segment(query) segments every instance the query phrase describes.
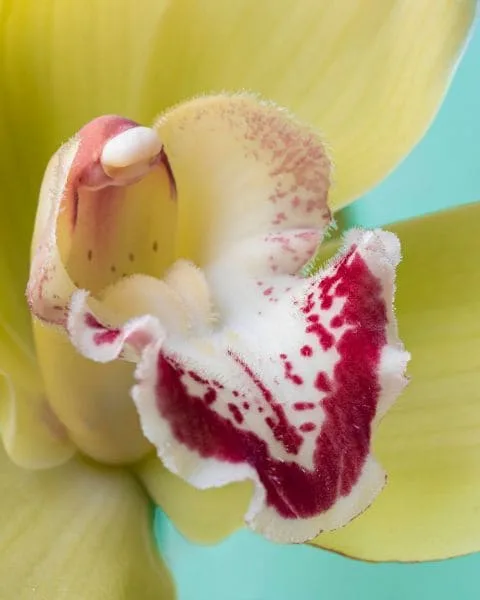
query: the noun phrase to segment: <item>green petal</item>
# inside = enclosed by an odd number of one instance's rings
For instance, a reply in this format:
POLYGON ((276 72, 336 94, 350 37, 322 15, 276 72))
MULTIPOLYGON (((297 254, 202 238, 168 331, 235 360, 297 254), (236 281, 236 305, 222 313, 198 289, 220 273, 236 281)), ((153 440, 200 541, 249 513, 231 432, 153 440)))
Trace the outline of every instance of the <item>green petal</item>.
POLYGON ((95 468, 79 461, 45 472, 30 472, 16 468, 2 452, 0 459, 0 500, 2 519, 0 542, 0 597, 14 600, 84 598, 91 600, 166 600, 174 598, 173 585, 155 549, 151 533, 151 510, 146 498, 132 478, 124 471, 95 468))
POLYGON ((315 544, 365 560, 427 561, 480 551, 480 522, 478 515, 480 496, 480 285, 478 224, 480 217, 480 203, 388 227, 399 236, 403 246, 404 259, 399 271, 397 299, 397 313, 401 335, 412 356, 410 367, 411 383, 379 428, 375 452, 389 477, 387 486, 370 509, 343 529, 319 536, 315 544))

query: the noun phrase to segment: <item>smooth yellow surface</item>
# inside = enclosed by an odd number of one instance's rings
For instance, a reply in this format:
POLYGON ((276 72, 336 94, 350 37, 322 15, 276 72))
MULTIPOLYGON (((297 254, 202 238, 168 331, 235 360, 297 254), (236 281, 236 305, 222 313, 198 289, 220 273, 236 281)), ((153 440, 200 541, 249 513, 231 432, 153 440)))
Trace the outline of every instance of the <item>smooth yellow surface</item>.
POLYGON ((156 504, 160 506, 179 530, 188 540, 198 543, 217 543, 243 525, 243 516, 248 508, 253 486, 249 483, 236 483, 216 489, 200 490, 195 488, 167 470, 158 458, 153 455, 135 467, 135 472, 156 504))
POLYGON ((80 461, 72 461, 62 467, 43 472, 32 472, 15 467, 1 451, 0 456, 0 598, 7 600, 81 600, 171 600, 174 596, 173 585, 155 549, 151 531, 151 508, 147 498, 132 477, 125 472, 90 466, 80 461))
POLYGON ((174 239, 176 232, 177 203, 171 195, 168 178, 163 168, 157 168, 136 184, 126 187, 114 187, 114 193, 103 197, 101 193, 81 193, 79 214, 75 231, 71 239, 69 251, 63 258, 68 274, 78 287, 88 289, 93 295, 122 278, 139 272, 161 278, 174 261, 174 239), (108 203, 108 210, 102 210, 98 205, 102 203, 108 203))
POLYGON ((220 0, 174 0, 166 11, 155 38, 141 99, 141 114, 159 110, 151 82, 155 79, 155 89, 162 90, 162 106, 173 104, 198 94, 214 91, 248 89, 287 107, 304 120, 322 130, 336 166, 335 187, 331 200, 333 207, 338 208, 367 190, 387 174, 421 137, 438 107, 474 16, 475 0, 244 0, 240 2, 220 0))
POLYGON ((0 322, 0 425, 1 441, 8 455, 17 465, 27 468, 45 468, 61 464, 72 455, 73 449, 63 428, 51 410, 46 398, 42 381, 29 340, 24 341, 8 322, 3 326, 0 322))
POLYGON ((389 475, 388 484, 369 510, 343 529, 317 537, 317 544, 345 554, 368 560, 422 561, 460 555, 480 550, 480 281, 480 239, 478 235, 480 203, 388 227, 398 234, 402 243, 404 258, 399 270, 397 298, 397 312, 401 336, 412 357, 409 369, 411 383, 380 425, 375 442, 375 453, 389 475))
POLYGON ((134 364, 118 360, 107 364, 96 363, 81 356, 73 346, 66 335, 36 321, 34 328, 40 368, 44 377, 45 391, 50 404, 60 420, 65 426, 74 444, 84 453, 97 461, 110 464, 132 463, 140 459, 152 448, 141 431, 138 415, 130 395, 130 390, 134 383, 134 364))
POLYGON ((63 463, 73 455, 74 449, 66 431, 53 412, 45 396, 43 389, 34 385, 30 379, 19 380, 5 374, 0 374, 0 428, 3 445, 10 459, 18 466, 33 469, 49 468, 63 463))

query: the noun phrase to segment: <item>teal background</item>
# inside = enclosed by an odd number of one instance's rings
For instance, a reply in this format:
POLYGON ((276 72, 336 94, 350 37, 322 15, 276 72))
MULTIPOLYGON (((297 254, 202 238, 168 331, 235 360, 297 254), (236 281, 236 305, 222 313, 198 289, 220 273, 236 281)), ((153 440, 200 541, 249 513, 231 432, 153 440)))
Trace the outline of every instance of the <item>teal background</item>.
MULTIPOLYGON (((196 546, 186 542, 158 509, 155 518, 155 529, 160 550, 172 571, 178 587, 179 600, 448 600, 480 600, 480 554, 436 563, 404 565, 396 564, 368 564, 355 561, 307 546, 282 546, 273 544, 248 531, 240 531, 221 544, 213 547, 196 546)), ((376 226, 480 199, 480 119, 478 113, 480 106, 480 32, 477 28, 440 113, 424 139, 399 167, 381 184, 346 211, 349 223, 376 226)))

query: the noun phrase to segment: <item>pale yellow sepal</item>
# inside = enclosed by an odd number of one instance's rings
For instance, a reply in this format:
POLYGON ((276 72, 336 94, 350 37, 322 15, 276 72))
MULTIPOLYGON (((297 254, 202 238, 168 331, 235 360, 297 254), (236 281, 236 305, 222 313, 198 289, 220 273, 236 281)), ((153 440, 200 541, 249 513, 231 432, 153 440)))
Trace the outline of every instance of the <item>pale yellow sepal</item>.
POLYGON ((149 69, 141 91, 142 113, 158 110, 156 106, 158 90, 162 90, 162 106, 213 90, 252 90, 292 110, 303 120, 321 129, 329 146, 336 169, 335 184, 330 200, 332 208, 339 208, 376 184, 405 156, 424 133, 440 104, 474 18, 476 0, 278 0, 273 2, 209 0, 177 0, 169 5, 152 45, 149 69), (179 37, 188 40, 188 44, 179 43, 179 37))
POLYGON ((171 600, 174 596, 173 585, 155 549, 151 533, 151 510, 148 500, 132 477, 124 471, 90 466, 80 461, 72 461, 62 467, 42 472, 33 472, 17 469, 1 451, 0 456, 0 498, 1 514, 0 553, 0 598, 7 600, 68 600, 79 599, 98 600, 171 600))
POLYGON ((112 464, 123 464, 137 461, 150 451, 151 446, 141 432, 138 416, 129 392, 134 380, 133 374, 134 365, 128 362, 120 361, 108 364, 100 364, 82 357, 71 344, 67 335, 52 328, 35 321, 34 328, 38 358, 45 385, 46 394, 52 407, 66 428, 71 439, 80 450, 97 461, 112 464))
POLYGON ((11 330, 7 331, 0 323, 0 426, 1 440, 10 459, 18 466, 31 469, 49 468, 63 463, 73 455, 74 449, 65 430, 53 412, 44 391, 43 384, 34 359, 30 354, 27 342, 23 344, 11 330))
POLYGON ((388 227, 400 237, 405 258, 398 272, 397 313, 401 335, 412 356, 410 367, 411 383, 380 426, 375 443, 375 452, 388 474, 388 484, 369 510, 343 529, 319 536, 314 543, 344 554, 371 561, 427 561, 480 551, 480 521, 477 514, 480 501, 480 298, 480 240, 478 234, 480 204, 476 204, 388 227))
POLYGON ((249 504, 252 492, 252 485, 248 483, 235 483, 218 489, 200 490, 195 488, 167 470, 158 458, 152 456, 135 466, 135 472, 153 500, 162 508, 178 529, 188 540, 197 543, 217 543, 243 525, 243 516, 246 512, 249 504))

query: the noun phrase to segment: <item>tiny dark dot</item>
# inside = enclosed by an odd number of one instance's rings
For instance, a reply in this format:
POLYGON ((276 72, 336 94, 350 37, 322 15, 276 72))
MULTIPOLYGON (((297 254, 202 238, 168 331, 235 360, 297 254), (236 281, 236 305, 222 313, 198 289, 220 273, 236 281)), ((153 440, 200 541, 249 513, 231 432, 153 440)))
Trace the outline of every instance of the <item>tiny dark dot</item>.
POLYGON ((157 241, 154 241, 152 247, 153 251, 156 252, 157 252, 158 248, 158 244, 157 241))
POLYGON ((112 273, 115 273, 116 271, 116 266, 114 265, 112 265, 110 270, 111 270, 112 273))
POLYGON ((89 261, 93 260, 92 259, 93 254, 91 249, 89 250, 88 251, 87 256, 89 261))
POLYGON ((122 273, 122 277, 127 277, 127 273, 123 272, 125 273, 122 273))
POLYGON ((132 261, 133 262, 135 258, 133 253, 129 253, 128 257, 130 261, 132 261))

